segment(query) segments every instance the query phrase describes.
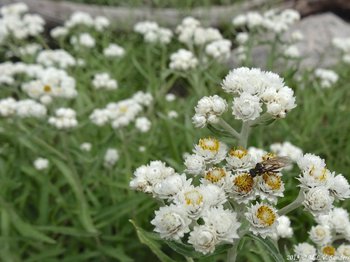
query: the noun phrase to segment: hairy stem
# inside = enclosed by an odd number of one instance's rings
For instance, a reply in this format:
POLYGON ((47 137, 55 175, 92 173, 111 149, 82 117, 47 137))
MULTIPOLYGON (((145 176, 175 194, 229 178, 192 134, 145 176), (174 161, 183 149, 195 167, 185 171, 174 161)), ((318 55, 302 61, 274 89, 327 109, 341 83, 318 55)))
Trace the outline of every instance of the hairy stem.
POLYGON ((251 127, 250 123, 248 120, 247 122, 243 122, 240 134, 239 142, 238 144, 244 148, 246 148, 247 147, 248 139, 251 127))
POLYGON ((221 118, 220 117, 219 123, 223 128, 236 138, 239 139, 240 139, 240 134, 229 124, 224 120, 221 118))
POLYGON ((285 215, 290 212, 294 210, 300 206, 301 206, 302 203, 304 199, 304 192, 301 188, 299 192, 299 193, 296 199, 292 202, 278 211, 278 213, 280 216, 285 215))

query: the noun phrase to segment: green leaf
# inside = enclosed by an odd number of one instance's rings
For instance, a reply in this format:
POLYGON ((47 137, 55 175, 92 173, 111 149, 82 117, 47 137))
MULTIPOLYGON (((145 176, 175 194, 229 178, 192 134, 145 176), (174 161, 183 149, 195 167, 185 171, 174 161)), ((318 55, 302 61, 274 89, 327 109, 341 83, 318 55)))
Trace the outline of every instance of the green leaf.
POLYGON ((267 253, 273 258, 273 261, 280 262, 285 261, 283 257, 280 253, 279 251, 270 238, 267 238, 263 239, 252 234, 247 234, 246 236, 252 239, 260 244, 265 248, 266 248, 267 253))
POLYGON ((224 137, 235 138, 230 133, 222 129, 217 128, 210 124, 208 124, 207 127, 212 133, 218 136, 224 137))
POLYGON ((214 253, 206 255, 204 255, 201 253, 195 251, 191 245, 185 244, 181 242, 168 241, 164 241, 168 246, 178 253, 181 254, 186 257, 197 258, 201 258, 213 256, 224 252, 228 250, 231 246, 232 245, 221 245, 217 247, 214 253))
POLYGON ((3 208, 2 212, 8 212, 11 222, 16 229, 22 236, 30 238, 35 240, 40 241, 51 244, 55 244, 56 242, 55 240, 47 236, 36 229, 36 228, 22 220, 18 215, 10 206, 6 205, 6 207, 5 205, 6 211, 3 208))
POLYGON ((163 262, 176 262, 173 260, 168 256, 161 250, 161 244, 158 242, 157 241, 155 236, 154 235, 154 234, 148 232, 137 226, 135 222, 133 220, 129 220, 130 222, 131 223, 132 223, 136 230, 136 232, 141 243, 142 243, 148 246, 157 257, 163 262))

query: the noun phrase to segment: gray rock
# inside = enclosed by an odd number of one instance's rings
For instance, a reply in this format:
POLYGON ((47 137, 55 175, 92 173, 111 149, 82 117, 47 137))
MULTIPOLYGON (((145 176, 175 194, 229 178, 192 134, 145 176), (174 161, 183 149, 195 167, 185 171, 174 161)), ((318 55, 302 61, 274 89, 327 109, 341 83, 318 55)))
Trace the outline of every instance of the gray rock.
MULTIPOLYGON (((332 45, 332 39, 336 37, 344 38, 346 37, 350 37, 350 24, 346 22, 336 15, 332 13, 325 13, 321 14, 313 15, 303 19, 295 25, 288 31, 285 33, 284 37, 288 39, 294 31, 299 31, 304 35, 304 39, 299 43, 297 45, 303 59, 300 66, 303 68, 326 67, 333 65, 338 61, 339 57, 338 53, 332 45)), ((252 49, 253 62, 254 66, 265 68, 269 50, 266 46, 259 46, 252 49)), ((232 57, 229 63, 231 67, 237 67, 239 63, 235 60, 235 51, 233 51, 232 57)))

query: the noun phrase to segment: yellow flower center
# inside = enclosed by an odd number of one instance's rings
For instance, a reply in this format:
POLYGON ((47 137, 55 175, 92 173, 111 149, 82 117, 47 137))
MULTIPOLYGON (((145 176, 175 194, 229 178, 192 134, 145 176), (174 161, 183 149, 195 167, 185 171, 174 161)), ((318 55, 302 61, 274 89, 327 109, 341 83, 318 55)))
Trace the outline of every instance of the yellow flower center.
POLYGON ((121 106, 119 109, 120 112, 122 113, 126 113, 128 111, 128 107, 126 106, 121 106))
POLYGON ((262 206, 260 207, 259 207, 256 213, 257 218, 266 226, 271 226, 276 220, 276 215, 275 213, 270 207, 266 206, 262 206))
POLYGON ((236 187, 239 189, 237 190, 243 193, 248 193, 252 190, 254 185, 254 181, 251 175, 247 173, 243 173, 234 178, 233 182, 236 187))
POLYGON ((213 168, 213 169, 207 172, 205 176, 205 179, 213 183, 219 182, 220 180, 226 176, 226 171, 222 168, 213 168))
POLYGON ((229 155, 233 157, 235 157, 241 159, 247 155, 248 153, 249 152, 245 149, 240 147, 241 148, 234 149, 236 148, 232 148, 229 152, 229 155))
POLYGON ((208 150, 212 152, 218 152, 220 145, 219 141, 217 139, 213 138, 204 138, 199 140, 199 146, 204 150, 208 150))
POLYGON ((326 233, 325 232, 322 228, 318 228, 315 230, 317 235, 318 236, 322 238, 324 237, 326 233))
POLYGON ((265 183, 273 190, 279 190, 281 187, 281 177, 276 174, 272 172, 267 172, 263 174, 262 177, 265 183))
POLYGON ((189 191, 184 194, 186 203, 188 205, 193 205, 191 206, 200 205, 203 201, 203 195, 201 193, 194 189, 194 190, 189 191))
POLYGON ((43 90, 45 91, 43 92, 49 93, 53 90, 52 89, 50 85, 44 85, 43 90))
POLYGON ((322 253, 329 256, 333 256, 335 255, 335 251, 336 251, 334 247, 332 246, 326 246, 322 248, 322 253))
POLYGON ((265 161, 276 157, 276 154, 272 153, 266 153, 266 154, 262 156, 263 161, 265 161))

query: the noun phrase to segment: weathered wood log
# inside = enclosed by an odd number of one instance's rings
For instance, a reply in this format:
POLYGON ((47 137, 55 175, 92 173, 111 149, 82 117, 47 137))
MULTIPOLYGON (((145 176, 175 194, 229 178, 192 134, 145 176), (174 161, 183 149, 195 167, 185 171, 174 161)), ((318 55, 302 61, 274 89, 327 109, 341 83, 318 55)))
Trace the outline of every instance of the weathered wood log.
POLYGON ((16 2, 24 2, 29 6, 30 12, 37 13, 43 16, 48 23, 55 24, 61 24, 75 11, 83 11, 95 16, 100 15, 104 15, 117 25, 119 29, 130 29, 137 22, 146 20, 150 20, 158 22, 163 26, 172 27, 176 26, 186 16, 190 15, 196 17, 206 25, 214 26, 218 26, 224 23, 230 23, 233 17, 238 14, 259 8, 266 3, 266 0, 252 0, 226 6, 197 7, 188 11, 179 9, 169 8, 155 8, 143 7, 139 8, 119 7, 84 4, 58 0, 0 0, 0 5, 10 4, 16 2))

